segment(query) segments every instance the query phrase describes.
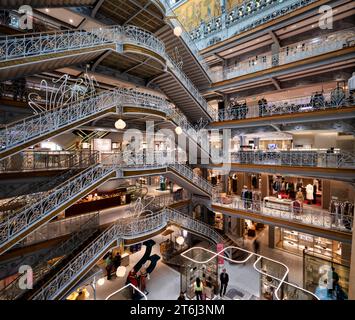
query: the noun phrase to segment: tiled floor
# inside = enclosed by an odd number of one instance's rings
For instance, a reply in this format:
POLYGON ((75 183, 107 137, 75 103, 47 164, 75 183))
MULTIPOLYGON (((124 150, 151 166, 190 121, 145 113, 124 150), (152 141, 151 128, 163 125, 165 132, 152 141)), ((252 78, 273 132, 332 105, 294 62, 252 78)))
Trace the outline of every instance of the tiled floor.
MULTIPOLYGON (((156 268, 152 273, 150 278, 147 282, 148 300, 159 300, 163 299, 172 300, 176 300, 180 291, 180 274, 176 271, 159 260, 156 268)), ((227 261, 224 266, 230 276, 230 280, 227 292, 231 289, 235 289, 244 293, 246 299, 251 299, 255 297, 259 297, 260 279, 260 275, 253 267, 254 259, 244 265, 240 264, 229 264, 227 261)), ((290 270, 288 281, 296 284, 302 286, 302 258, 276 249, 270 249, 267 245, 267 237, 268 239, 267 228, 258 235, 261 242, 261 254, 286 264, 290 270)), ((102 300, 125 285, 127 273, 142 256, 145 251, 143 247, 142 250, 130 256, 130 264, 127 270, 125 277, 121 278, 112 277, 112 280, 105 280, 105 284, 96 288, 97 299, 102 300)), ((156 254, 160 255, 159 247, 159 243, 165 239, 160 235, 153 238, 157 243, 153 248, 152 254, 156 254)), ((252 240, 245 240, 246 247, 251 250, 252 244, 252 240)), ((90 296, 89 299, 93 299, 93 290, 89 287, 90 296)))

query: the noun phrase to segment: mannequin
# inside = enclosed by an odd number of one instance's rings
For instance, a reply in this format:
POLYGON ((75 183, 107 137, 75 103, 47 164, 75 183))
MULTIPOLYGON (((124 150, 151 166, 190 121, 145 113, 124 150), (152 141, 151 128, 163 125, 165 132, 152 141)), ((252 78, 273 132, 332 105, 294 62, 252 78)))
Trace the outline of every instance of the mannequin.
POLYGON ((309 184, 306 187, 306 199, 309 200, 310 204, 312 202, 314 198, 313 193, 314 190, 313 185, 309 184))
POLYGON ((314 184, 313 185, 313 204, 316 204, 317 195, 318 183, 314 184))
POLYGON ((297 193, 296 196, 296 200, 300 202, 302 207, 304 199, 304 198, 303 194, 301 190, 301 188, 299 188, 297 193))
POLYGON ((237 187, 238 183, 237 174, 233 174, 232 179, 232 191, 233 193, 237 193, 237 187))

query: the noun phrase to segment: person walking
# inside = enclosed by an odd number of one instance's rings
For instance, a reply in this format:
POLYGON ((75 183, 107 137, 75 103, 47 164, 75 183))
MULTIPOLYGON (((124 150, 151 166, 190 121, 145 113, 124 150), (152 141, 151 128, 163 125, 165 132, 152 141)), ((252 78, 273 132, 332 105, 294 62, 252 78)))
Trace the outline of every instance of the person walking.
POLYGON ((196 300, 202 300, 203 285, 200 279, 200 278, 197 277, 195 282, 194 285, 194 289, 196 297, 196 300))
POLYGON ((111 278, 111 274, 113 266, 113 264, 112 253, 109 253, 106 259, 105 259, 107 275, 107 280, 110 280, 111 278))
POLYGON ((254 251, 257 255, 259 252, 260 245, 259 240, 255 239, 253 242, 253 245, 254 251))
POLYGON ((225 267, 222 271, 222 273, 220 275, 220 296, 223 297, 226 293, 227 288, 229 280, 229 276, 226 272, 226 271, 225 267))

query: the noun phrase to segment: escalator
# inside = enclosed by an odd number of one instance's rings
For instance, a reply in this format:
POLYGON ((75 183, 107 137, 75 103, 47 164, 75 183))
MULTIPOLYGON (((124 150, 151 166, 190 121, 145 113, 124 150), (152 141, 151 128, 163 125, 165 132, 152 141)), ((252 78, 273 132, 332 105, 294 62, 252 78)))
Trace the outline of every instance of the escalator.
MULTIPOLYGON (((36 287, 41 280, 51 271, 59 266, 68 257, 79 247, 97 232, 99 227, 99 215, 97 214, 78 227, 76 231, 72 233, 69 239, 63 241, 54 248, 52 248, 44 255, 39 255, 30 265, 33 272, 33 285, 36 287)), ((13 300, 27 297, 30 290, 24 291, 24 289, 20 288, 21 274, 19 274, 16 278, 3 289, 0 292, 0 300, 13 300)), ((24 265, 20 261, 17 266, 24 265)))
POLYGON ((105 166, 98 164, 94 164, 78 174, 67 179, 63 183, 51 190, 44 196, 35 197, 35 200, 19 210, 4 216, 0 223, 0 255, 8 250, 21 240, 37 229, 42 225, 46 223, 77 201, 95 189, 109 179, 116 177, 116 172, 113 167, 105 166))

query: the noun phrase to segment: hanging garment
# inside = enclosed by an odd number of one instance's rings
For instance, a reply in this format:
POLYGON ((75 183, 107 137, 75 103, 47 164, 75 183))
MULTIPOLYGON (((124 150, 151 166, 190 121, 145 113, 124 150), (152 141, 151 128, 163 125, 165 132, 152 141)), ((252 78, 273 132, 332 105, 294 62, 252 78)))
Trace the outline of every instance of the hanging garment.
POLYGON ((256 176, 252 176, 252 186, 255 188, 259 187, 258 186, 258 182, 256 176))
POLYGON ((296 195, 296 200, 300 201, 302 203, 304 201, 304 197, 302 191, 298 191, 296 195))
POLYGON ((313 186, 313 203, 316 204, 317 192, 317 186, 315 183, 313 186))
POLYGON ((314 199, 313 194, 313 185, 309 184, 306 187, 306 199, 308 200, 312 200, 314 199))
POLYGON ((238 181, 236 178, 233 178, 232 181, 232 189, 233 193, 237 193, 237 189, 238 181))
POLYGON ((286 189, 286 183, 284 180, 281 184, 281 191, 285 191, 286 189))

